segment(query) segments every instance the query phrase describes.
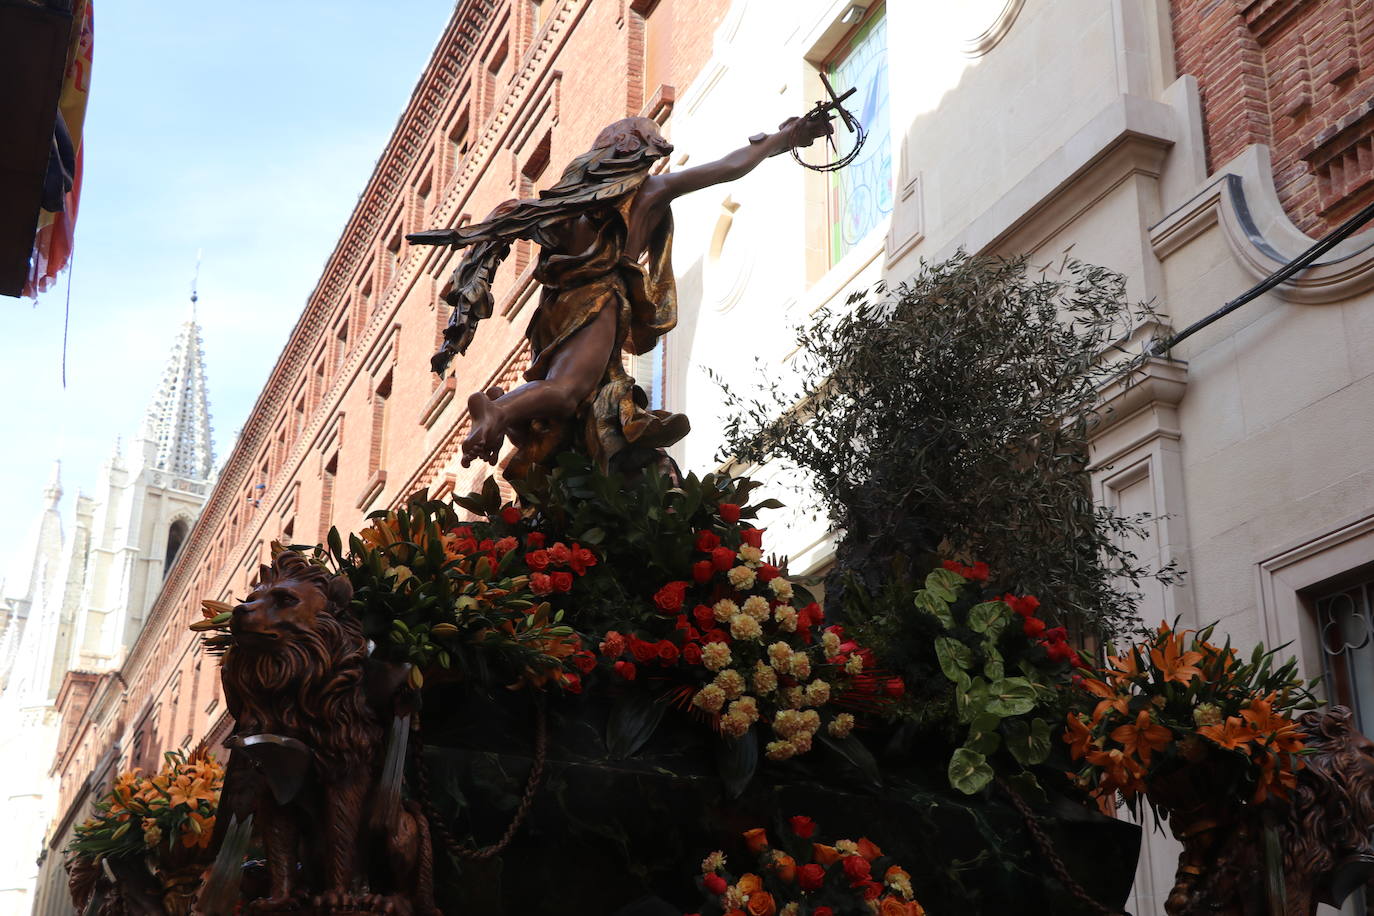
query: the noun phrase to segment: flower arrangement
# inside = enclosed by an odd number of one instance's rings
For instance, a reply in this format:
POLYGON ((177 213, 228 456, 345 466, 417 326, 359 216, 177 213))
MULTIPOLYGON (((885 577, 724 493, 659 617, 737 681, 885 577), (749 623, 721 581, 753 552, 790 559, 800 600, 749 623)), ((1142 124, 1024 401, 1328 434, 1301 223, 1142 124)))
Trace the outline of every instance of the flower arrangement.
MULTIPOLYGON (((410 684, 421 688, 426 672, 448 671, 485 680, 502 677, 512 687, 553 684, 572 693, 581 690, 581 674, 592 657, 554 603, 565 603, 574 581, 598 563, 596 554, 579 544, 545 543, 545 535, 524 524, 520 509, 506 504, 489 519, 462 525, 453 506, 419 495, 400 510, 373 513, 368 527, 349 537, 346 554, 336 528, 330 531, 327 546, 293 548, 311 553, 313 562, 348 577, 354 590, 353 608, 379 659, 410 664, 410 684)), ((193 630, 211 631, 205 640, 210 649, 221 651, 233 640, 228 630, 233 607, 223 602, 204 601, 204 619, 191 624, 193 630)), ((273 552, 287 548, 273 542, 273 552)))
POLYGON ((734 876, 728 870, 724 852, 714 851, 703 860, 698 884, 706 901, 698 916, 844 916, 848 914, 873 913, 882 916, 924 916, 926 910, 916 901, 909 873, 886 856, 880 848, 864 836, 856 840, 841 839, 829 846, 818 841, 816 824, 807 816, 791 816, 782 844, 774 847, 762 827, 749 830, 742 834, 750 852, 757 857, 757 871, 734 876))
POLYGON ((841 625, 824 627, 821 607, 787 578, 782 567, 763 558, 763 529, 741 523, 741 506, 722 502, 718 516, 693 533, 690 578, 662 584, 651 599, 657 618, 635 632, 608 631, 598 646, 601 662, 621 681, 638 682, 659 695, 651 700, 637 699, 624 706, 625 714, 612 717, 611 742, 617 751, 628 756, 652 731, 656 716, 670 701, 685 706, 716 729, 736 753, 725 755, 739 764, 738 772, 725 771, 727 784, 738 791, 751 775, 761 742, 766 759, 777 762, 808 753, 816 741, 827 743, 877 775, 869 756, 852 734, 856 715, 904 692, 902 679, 880 672, 872 651, 846 639, 841 625))
POLYGON ((1041 604, 1035 596, 985 593, 991 570, 980 561, 968 566, 956 561, 947 561, 929 574, 915 597, 915 606, 938 621, 939 633, 934 639, 934 650, 942 673, 953 684, 958 737, 963 739, 950 758, 947 775, 952 786, 969 795, 981 791, 995 776, 992 757, 1003 749, 1019 768, 1018 781, 1025 786, 1039 788, 1029 768, 1046 762, 1052 750, 1050 722, 1063 712, 1062 690, 1070 684, 1073 667, 1087 665, 1081 655, 1068 644, 1065 627, 1051 627, 1037 614, 1041 604))
POLYGON ((1108 658, 1106 667, 1081 677, 1080 709, 1070 712, 1062 738, 1075 761, 1083 761, 1076 778, 1109 813, 1118 794, 1134 810, 1143 795, 1157 814, 1179 806, 1178 775, 1206 770, 1206 794, 1232 805, 1286 796, 1302 763, 1303 737, 1290 713, 1315 704, 1306 684, 1296 676, 1296 659, 1274 667, 1275 651, 1258 644, 1245 662, 1228 643, 1219 647, 1210 642, 1215 624, 1193 632, 1161 624, 1138 643, 1108 658))
POLYGON ((120 774, 109 792, 95 803, 96 814, 75 829, 75 837, 66 850, 72 855, 93 860, 150 854, 160 861, 195 858, 206 853, 211 840, 224 774, 222 768, 212 755, 202 750, 189 756, 178 750, 164 754, 165 765, 155 776, 142 776, 137 769, 120 774))

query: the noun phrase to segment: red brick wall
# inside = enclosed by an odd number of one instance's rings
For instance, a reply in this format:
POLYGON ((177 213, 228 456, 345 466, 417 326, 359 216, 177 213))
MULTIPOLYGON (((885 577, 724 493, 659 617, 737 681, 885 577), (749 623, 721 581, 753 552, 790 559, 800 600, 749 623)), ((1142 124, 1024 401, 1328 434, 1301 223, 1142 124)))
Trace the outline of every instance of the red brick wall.
POLYGON ((1275 183, 1281 203, 1298 226, 1311 235, 1321 235, 1374 198, 1374 4, 1366 0, 1174 0, 1172 13, 1178 72, 1196 75, 1201 90, 1210 168, 1226 163, 1252 142, 1267 144, 1272 148, 1275 183))
POLYGON ((721 0, 544 0, 545 17, 536 29, 530 0, 459 0, 451 19, 271 376, 243 429, 201 516, 118 677, 129 686, 122 699, 69 729, 72 746, 60 751, 56 768, 62 778, 61 818, 96 761, 124 735, 123 764, 134 747, 127 725, 136 717, 155 753, 180 744, 189 726, 191 746, 213 731, 223 713, 217 670, 187 628, 205 598, 230 600, 244 596, 269 545, 291 523, 297 541, 309 541, 329 522, 346 531, 360 528, 368 512, 398 503, 419 487, 453 486, 463 493, 491 471, 484 465, 453 474, 448 466, 467 427, 466 395, 491 384, 518 385, 526 358, 523 332, 532 310, 528 272, 518 276, 512 257, 502 268, 494 286, 498 314, 484 323, 468 355, 455 363, 456 385, 436 385, 427 363, 435 348, 439 290, 458 260, 450 252, 402 244, 394 258, 389 246, 399 225, 407 232, 477 220, 518 192, 532 158, 550 158, 535 187, 554 181, 567 161, 585 150, 603 126, 649 102, 659 87, 644 84, 645 33, 669 29, 672 53, 653 65, 663 81, 682 91, 709 57, 713 34, 730 4, 721 0), (455 161, 449 138, 466 110, 468 150, 455 161), (384 424, 377 422, 379 388, 386 392, 384 424), (325 466, 333 460, 337 470, 326 489, 325 466), (345 346, 335 345, 339 328, 349 328, 345 346), (506 58, 492 68, 504 42, 506 58))

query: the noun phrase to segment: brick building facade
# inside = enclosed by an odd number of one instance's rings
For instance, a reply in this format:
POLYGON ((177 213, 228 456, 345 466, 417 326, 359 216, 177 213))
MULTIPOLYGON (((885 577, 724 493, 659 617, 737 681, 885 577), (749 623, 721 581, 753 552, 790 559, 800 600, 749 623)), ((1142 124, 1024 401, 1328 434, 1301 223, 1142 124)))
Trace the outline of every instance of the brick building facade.
POLYGON ((612 120, 632 114, 669 120, 676 87, 687 85, 710 53, 712 36, 727 5, 725 0, 460 0, 316 286, 220 474, 218 482, 123 665, 92 684, 74 672, 60 695, 64 737, 53 770, 60 778, 59 816, 47 843, 35 913, 69 913, 59 851, 101 787, 122 768, 157 766, 163 750, 218 742, 228 730, 214 659, 206 657, 186 624, 199 617, 201 599, 242 596, 274 539, 313 543, 332 526, 356 530, 369 512, 397 503, 418 487, 465 492, 491 472, 483 465, 456 476, 448 470, 467 426, 465 392, 515 379, 527 359, 523 331, 531 309, 533 259, 527 243, 512 253, 496 284, 497 315, 484 324, 482 343, 458 367, 459 376, 440 384, 427 365, 449 313, 438 293, 457 262, 451 251, 407 245, 405 233, 480 219, 500 202, 542 188, 612 120))
POLYGON ((1356 210, 1374 185, 1374 11, 1362 0, 1181 0, 1172 6, 1178 72, 1196 75, 1201 90, 1209 165, 1226 163, 1252 143, 1271 147, 1279 199, 1300 229, 1315 236, 1332 229, 1356 210))

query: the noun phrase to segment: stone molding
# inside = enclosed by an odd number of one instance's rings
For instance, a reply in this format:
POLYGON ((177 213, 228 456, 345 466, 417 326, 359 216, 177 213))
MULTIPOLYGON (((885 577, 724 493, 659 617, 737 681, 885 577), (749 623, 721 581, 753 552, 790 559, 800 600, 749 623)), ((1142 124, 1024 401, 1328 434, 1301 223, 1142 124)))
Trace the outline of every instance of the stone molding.
POLYGON ((1304 676, 1311 677, 1322 671, 1320 636, 1313 616, 1303 597, 1303 592, 1323 582, 1374 560, 1374 514, 1341 521, 1325 533, 1300 541, 1257 562, 1255 566, 1259 623, 1264 641, 1271 646, 1291 642, 1296 648, 1304 676))
POLYGON ((970 221, 967 226, 943 246, 936 259, 943 260, 960 248, 972 253, 994 253, 1013 243, 1018 250, 1032 250, 1075 221, 1120 184, 1137 173, 1158 179, 1163 172, 1165 160, 1177 137, 1177 117, 1171 105, 1124 94, 1107 106, 1000 198, 998 202, 970 221))
POLYGON ((1024 0, 1006 0, 1000 12, 991 24, 981 33, 965 40, 963 50, 965 57, 976 58, 986 55, 1000 42, 1011 29, 1024 5, 1024 0))
MULTIPOLYGON (((1100 389, 1096 409, 1098 420, 1089 433, 1089 466, 1095 499, 1100 505, 1117 507, 1124 492, 1144 482, 1148 483, 1157 562, 1161 565, 1174 563, 1185 572, 1190 566, 1178 407, 1187 390, 1187 363, 1153 356, 1140 365, 1124 369, 1100 389)), ((1187 626, 1197 624, 1194 596, 1187 580, 1161 591, 1162 608, 1154 608, 1168 619, 1180 617, 1187 626)))
POLYGON ((1177 409, 1187 389, 1187 363, 1153 356, 1134 372, 1116 377, 1101 390, 1096 408, 1097 421, 1091 430, 1090 471, 1097 471, 1112 465, 1128 452, 1159 437, 1177 440, 1181 438, 1177 409))
MULTIPOLYGON (((1151 247, 1161 260, 1217 224, 1238 263, 1258 282, 1301 254, 1317 241, 1299 230, 1283 210, 1275 188, 1269 146, 1253 144, 1207 179, 1192 197, 1149 229, 1151 247)), ((1272 291, 1287 301, 1314 304, 1346 300, 1374 288, 1374 230, 1366 230, 1341 242, 1322 260, 1272 291)))

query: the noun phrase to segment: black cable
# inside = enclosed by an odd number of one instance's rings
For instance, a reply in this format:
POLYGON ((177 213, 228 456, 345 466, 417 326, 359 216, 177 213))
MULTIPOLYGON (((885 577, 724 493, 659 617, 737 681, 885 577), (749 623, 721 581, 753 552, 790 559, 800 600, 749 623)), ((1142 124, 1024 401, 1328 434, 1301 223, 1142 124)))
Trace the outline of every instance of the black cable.
POLYGON ((1220 308, 1166 340, 1156 341, 1150 350, 1150 355, 1161 356, 1174 346, 1191 335, 1281 284, 1297 273, 1312 265, 1318 258, 1374 218, 1374 203, 1371 203, 1297 257, 1275 271, 1251 289, 1228 302, 1220 308))

